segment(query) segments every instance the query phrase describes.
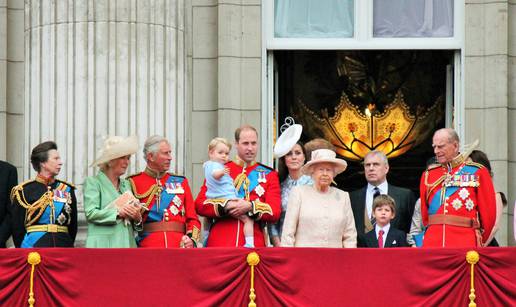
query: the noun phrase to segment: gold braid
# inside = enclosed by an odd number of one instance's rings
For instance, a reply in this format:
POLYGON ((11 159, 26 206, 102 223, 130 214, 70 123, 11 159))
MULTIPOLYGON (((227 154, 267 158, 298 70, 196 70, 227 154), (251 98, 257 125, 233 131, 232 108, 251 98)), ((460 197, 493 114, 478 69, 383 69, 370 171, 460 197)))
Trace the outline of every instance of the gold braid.
POLYGON ((53 202, 53 192, 50 190, 46 191, 38 200, 31 204, 29 204, 24 196, 23 189, 19 188, 14 191, 13 195, 17 200, 20 205, 26 209, 25 225, 29 226, 39 219, 48 205, 50 205, 53 211, 54 207, 53 202))
POLYGON ((245 173, 245 170, 237 176, 234 181, 234 185, 237 191, 239 191, 242 186, 243 186, 245 193, 245 199, 248 200, 249 200, 249 194, 248 189, 250 184, 250 180, 249 179, 245 173))
POLYGON ((159 190, 161 188, 156 184, 152 185, 150 189, 145 192, 141 194, 138 194, 137 191, 135 184, 133 180, 129 179, 130 184, 131 182, 132 189, 134 193, 134 196, 139 199, 143 199, 147 197, 149 197, 145 203, 145 207, 148 208, 150 204, 159 190))
POLYGON ((428 171, 429 170, 425 171, 425 185, 427 188, 426 194, 425 196, 425 200, 428 201, 428 197, 435 188, 437 187, 445 180, 446 176, 447 175, 443 175, 434 182, 431 184, 428 183, 428 171))

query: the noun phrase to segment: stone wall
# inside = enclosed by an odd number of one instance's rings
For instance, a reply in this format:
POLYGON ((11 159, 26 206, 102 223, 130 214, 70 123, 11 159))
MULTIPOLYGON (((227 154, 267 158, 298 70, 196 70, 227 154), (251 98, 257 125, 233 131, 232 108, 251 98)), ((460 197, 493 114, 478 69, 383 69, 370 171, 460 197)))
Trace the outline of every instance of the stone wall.
POLYGON ((192 85, 189 89, 190 108, 187 113, 190 117, 191 130, 190 148, 191 156, 187 157, 187 174, 192 178, 194 195, 198 192, 203 181, 202 164, 207 158, 207 146, 212 137, 221 136, 233 141, 234 129, 247 122, 259 129, 261 117, 261 11, 260 0, 241 1, 237 0, 192 0, 188 14, 189 18, 188 27, 191 39, 188 48, 188 62, 190 66, 190 78, 192 85))
POLYGON ((516 67, 515 54, 516 29, 515 13, 516 1, 466 1, 466 24, 464 76, 465 84, 465 128, 466 144, 476 139, 480 140, 479 148, 487 153, 490 159, 494 174, 494 181, 496 190, 505 192, 509 199, 510 208, 505 208, 498 237, 504 246, 512 241, 512 227, 508 227, 512 219, 512 205, 516 197, 514 189, 516 185, 516 145, 515 141, 516 119, 514 110, 516 104, 514 71, 516 67))

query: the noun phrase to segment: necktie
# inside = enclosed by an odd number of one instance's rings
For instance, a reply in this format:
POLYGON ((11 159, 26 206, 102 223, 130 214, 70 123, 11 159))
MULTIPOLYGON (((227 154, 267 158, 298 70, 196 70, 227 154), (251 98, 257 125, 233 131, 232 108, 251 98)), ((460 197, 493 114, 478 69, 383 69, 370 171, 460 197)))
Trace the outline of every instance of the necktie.
POLYGON ((379 188, 377 187, 376 186, 373 190, 373 200, 378 196, 382 193, 381 192, 379 188))
MULTIPOLYGON (((373 192, 373 200, 378 196, 381 194, 380 189, 378 187, 374 187, 373 192)), ((374 216, 374 212, 371 212, 371 223, 374 227, 376 221, 374 216)))
POLYGON ((384 232, 383 230, 379 230, 378 239, 378 246, 379 248, 383 248, 384 247, 383 242, 383 236, 384 232))

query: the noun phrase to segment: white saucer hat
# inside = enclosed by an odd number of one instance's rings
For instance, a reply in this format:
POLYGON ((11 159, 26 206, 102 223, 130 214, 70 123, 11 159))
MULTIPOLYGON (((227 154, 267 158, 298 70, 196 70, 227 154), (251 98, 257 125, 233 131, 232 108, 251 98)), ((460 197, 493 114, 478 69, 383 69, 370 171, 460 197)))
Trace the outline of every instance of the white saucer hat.
POLYGON ((105 139, 103 145, 97 154, 97 159, 89 166, 98 166, 102 164, 110 161, 114 159, 122 157, 136 153, 138 149, 138 138, 135 136, 126 137, 116 136, 110 136, 105 139))
POLYGON ((347 162, 342 159, 336 158, 336 154, 333 150, 325 149, 319 149, 313 151, 311 160, 304 165, 302 169, 302 172, 307 175, 311 175, 313 171, 313 166, 320 163, 330 163, 334 165, 335 175, 342 173, 347 167, 347 162))
POLYGON ((279 158, 287 154, 294 146, 299 140, 303 129, 300 124, 293 124, 288 127, 279 137, 276 142, 274 146, 274 154, 275 158, 279 158))

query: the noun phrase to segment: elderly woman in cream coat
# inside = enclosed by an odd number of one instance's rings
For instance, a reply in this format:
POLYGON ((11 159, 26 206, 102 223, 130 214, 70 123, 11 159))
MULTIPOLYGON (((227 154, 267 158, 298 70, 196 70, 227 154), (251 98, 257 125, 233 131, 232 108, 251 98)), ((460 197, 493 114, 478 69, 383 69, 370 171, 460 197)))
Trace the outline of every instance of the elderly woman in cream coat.
POLYGON ((357 246, 357 235, 350 201, 349 194, 335 187, 331 187, 334 177, 346 169, 347 164, 344 160, 336 158, 335 152, 327 149, 320 149, 312 152, 312 159, 303 168, 303 172, 312 177, 313 185, 298 186, 292 189, 288 203, 288 208, 284 222, 281 243, 282 247, 332 247, 337 248, 342 247, 351 248, 357 246))
POLYGON ((92 165, 99 166, 100 170, 96 176, 87 177, 84 186, 84 206, 88 227, 88 233, 85 247, 117 248, 130 247, 137 247, 133 230, 141 224, 142 219, 138 200, 132 195, 129 182, 121 177, 126 172, 130 158, 138 149, 138 142, 136 137, 125 138, 117 136, 113 136, 106 139, 96 161, 92 165))

